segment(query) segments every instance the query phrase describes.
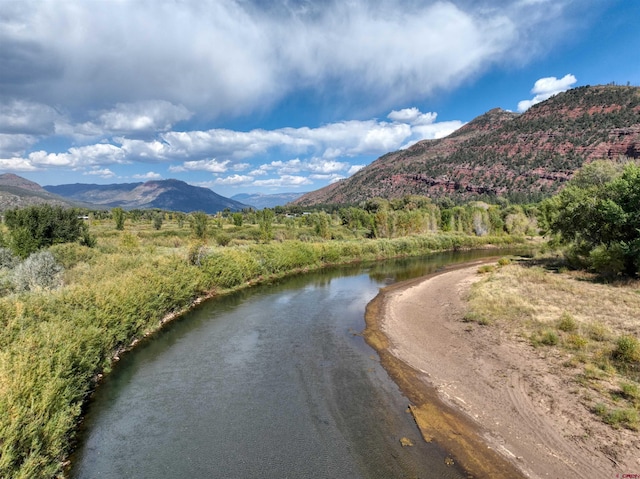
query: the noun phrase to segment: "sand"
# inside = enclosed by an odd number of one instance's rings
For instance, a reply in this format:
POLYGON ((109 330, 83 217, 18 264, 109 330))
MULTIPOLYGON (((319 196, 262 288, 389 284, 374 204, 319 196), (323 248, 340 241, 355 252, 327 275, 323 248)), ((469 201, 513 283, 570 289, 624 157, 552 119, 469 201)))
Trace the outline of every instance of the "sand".
POLYGON ((471 284, 481 278, 477 272, 480 261, 386 288, 368 305, 365 338, 379 352, 382 363, 410 401, 413 414, 425 440, 439 442, 473 477, 500 478, 590 478, 640 477, 640 456, 637 449, 600 447, 604 444, 615 444, 616 431, 599 422, 577 401, 575 388, 563 377, 559 366, 548 360, 525 341, 511 338, 497 327, 464 322, 465 296, 471 284), (599 434, 606 434, 601 442, 599 434))

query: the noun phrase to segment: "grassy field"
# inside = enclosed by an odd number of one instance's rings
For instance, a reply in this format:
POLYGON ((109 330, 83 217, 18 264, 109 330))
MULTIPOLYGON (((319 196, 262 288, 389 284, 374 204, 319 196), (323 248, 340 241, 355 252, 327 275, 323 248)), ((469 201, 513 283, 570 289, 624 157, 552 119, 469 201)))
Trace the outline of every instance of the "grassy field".
POLYGON ((95 387, 101 375, 109 372, 113 359, 138 340, 158 330, 167 317, 187 310, 198 297, 220 294, 294 272, 316 269, 331 264, 425 254, 432 251, 479 247, 485 244, 509 245, 521 240, 506 235, 481 237, 454 233, 429 234, 391 239, 365 239, 357 231, 335 226, 332 233, 334 240, 323 240, 313 228, 302 228, 290 222, 273 225, 273 241, 261 242, 259 227, 253 223, 240 226, 214 221, 210 234, 204 239, 194 240, 189 227, 168 219, 156 230, 151 221, 128 222, 123 231, 116 231, 112 221, 91 220, 90 231, 98 241, 93 249, 77 244, 59 244, 48 249, 63 268, 62 287, 52 290, 35 289, 25 292, 10 292, 0 298, 0 463, 0 478, 24 479, 62 477, 65 461, 73 447, 74 433, 87 397, 95 387))
POLYGON ((605 283, 589 273, 567 270, 559 257, 548 257, 511 264, 503 260, 498 267, 485 267, 486 277, 472 287, 469 310, 465 319, 487 325, 495 324, 512 336, 523 338, 536 348, 548 348, 561 358, 567 382, 586 387, 586 392, 578 398, 591 411, 612 427, 623 427, 635 431, 639 431, 640 395, 640 280, 630 280, 605 283))

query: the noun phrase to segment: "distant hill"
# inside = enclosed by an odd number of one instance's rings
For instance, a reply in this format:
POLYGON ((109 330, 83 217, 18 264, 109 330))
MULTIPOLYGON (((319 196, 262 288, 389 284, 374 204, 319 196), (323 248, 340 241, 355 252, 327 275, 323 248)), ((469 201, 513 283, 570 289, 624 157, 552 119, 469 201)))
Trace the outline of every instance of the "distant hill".
POLYGON ((238 194, 231 197, 231 199, 253 206, 256 209, 273 208, 277 206, 282 206, 297 199, 305 193, 292 193, 268 194, 248 194, 238 194))
POLYGON ((38 184, 14 174, 8 173, 0 174, 0 211, 4 211, 8 209, 19 208, 46 203, 54 205, 67 206, 81 206, 76 203, 49 192, 44 189, 38 184))
POLYGON ((302 196, 293 203, 302 205, 327 204, 355 204, 374 197, 397 198, 415 194, 436 198, 449 197, 458 200, 504 197, 517 201, 537 200, 558 191, 584 163, 597 159, 640 158, 640 87, 606 85, 580 87, 557 95, 530 108, 527 112, 520 114, 494 109, 480 116, 445 138, 421 141, 406 149, 384 155, 349 178, 302 196))
POLYGON ((166 180, 150 181, 143 183, 130 183, 103 185, 87 184, 71 184, 43 187, 49 192, 62 196, 71 200, 87 202, 107 208, 120 207, 127 209, 142 209, 157 208, 166 210, 187 212, 202 211, 212 215, 227 208, 232 211, 238 211, 250 206, 234 200, 221 196, 209 189, 190 185, 180 180, 170 179, 166 180))

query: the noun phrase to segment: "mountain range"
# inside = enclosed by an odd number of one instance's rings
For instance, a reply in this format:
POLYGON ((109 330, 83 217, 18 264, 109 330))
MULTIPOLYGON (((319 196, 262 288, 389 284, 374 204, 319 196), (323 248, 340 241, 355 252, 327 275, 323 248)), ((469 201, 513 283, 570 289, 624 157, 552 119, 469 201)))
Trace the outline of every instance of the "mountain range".
POLYGON ((104 185, 88 184, 70 184, 54 186, 43 186, 46 191, 63 197, 72 201, 88 203, 105 208, 121 207, 125 209, 139 209, 156 208, 165 210, 186 212, 201 211, 211 214, 227 209, 235 212, 251 206, 220 195, 207 188, 190 185, 182 181, 174 179, 167 180, 150 181, 143 183, 128 183, 104 185))
POLYGON ((445 138, 421 141, 405 149, 384 155, 350 177, 300 197, 294 203, 305 206, 321 204, 357 204, 373 197, 398 198, 410 195, 422 195, 434 198, 448 197, 455 200, 507 198, 517 202, 534 201, 553 194, 561 188, 583 164, 598 159, 640 159, 640 87, 607 85, 581 87, 567 91, 535 105, 521 115, 496 108, 476 118, 445 138))

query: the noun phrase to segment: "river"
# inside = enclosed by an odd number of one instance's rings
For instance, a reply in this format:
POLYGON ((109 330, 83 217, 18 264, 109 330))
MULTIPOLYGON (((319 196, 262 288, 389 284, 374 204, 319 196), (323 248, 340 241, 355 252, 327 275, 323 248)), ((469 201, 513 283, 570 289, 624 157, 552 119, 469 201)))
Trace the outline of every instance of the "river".
POLYGON ((407 408, 408 402, 380 365, 376 354, 362 339, 365 307, 382 286, 433 272, 444 265, 496 254, 486 251, 438 254, 432 256, 337 268, 290 277, 274 283, 262 285, 203 303, 122 359, 99 388, 89 406, 69 475, 74 479, 271 478, 465 478, 465 472, 447 464, 447 453, 436 445, 423 442, 407 408), (402 446, 401 439, 413 441, 414 446, 402 446))

